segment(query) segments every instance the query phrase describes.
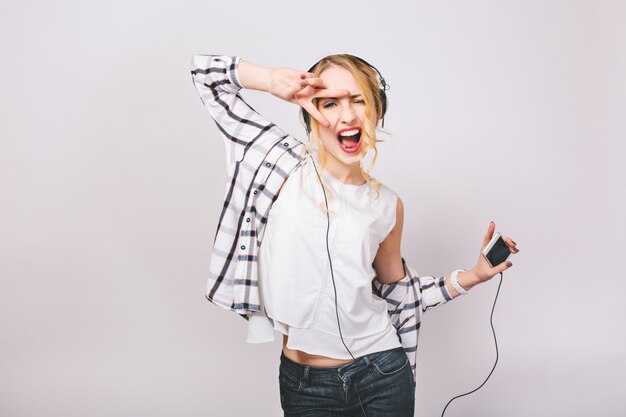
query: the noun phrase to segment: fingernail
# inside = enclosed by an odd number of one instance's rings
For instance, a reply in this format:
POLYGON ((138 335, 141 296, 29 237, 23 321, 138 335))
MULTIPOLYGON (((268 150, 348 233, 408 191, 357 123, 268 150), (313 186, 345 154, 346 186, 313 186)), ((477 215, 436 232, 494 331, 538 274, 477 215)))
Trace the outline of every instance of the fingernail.
POLYGON ((506 263, 507 267, 511 267, 512 266, 512 262, 508 261, 506 263))

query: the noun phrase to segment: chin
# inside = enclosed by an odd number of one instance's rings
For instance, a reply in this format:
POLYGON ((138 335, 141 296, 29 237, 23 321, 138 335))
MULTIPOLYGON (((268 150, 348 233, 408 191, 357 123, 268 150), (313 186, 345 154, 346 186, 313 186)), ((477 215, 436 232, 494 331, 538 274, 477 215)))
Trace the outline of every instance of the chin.
POLYGON ((362 156, 361 152, 351 155, 345 155, 343 151, 341 150, 337 151, 338 155, 333 153, 333 157, 344 164, 345 165, 351 166, 356 165, 356 166, 360 165, 363 156, 362 156))

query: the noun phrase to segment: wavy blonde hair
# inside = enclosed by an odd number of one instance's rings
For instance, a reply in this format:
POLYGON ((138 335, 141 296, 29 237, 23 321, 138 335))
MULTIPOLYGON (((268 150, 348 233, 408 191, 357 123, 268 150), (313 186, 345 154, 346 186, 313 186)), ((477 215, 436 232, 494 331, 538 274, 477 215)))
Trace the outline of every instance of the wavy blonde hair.
MULTIPOLYGON (((362 156, 360 163, 361 172, 366 181, 371 184, 379 197, 379 190, 383 183, 369 175, 377 157, 378 152, 376 143, 384 141, 377 138, 377 124, 383 115, 378 74, 372 67, 351 55, 347 54, 335 54, 324 57, 310 70, 317 78, 325 70, 333 66, 337 66, 348 70, 353 76, 360 90, 366 106, 365 117, 361 138, 362 156), (365 156, 371 149, 374 153, 368 168, 363 167, 365 156)), ((306 146, 310 154, 314 153, 314 147, 318 148, 318 158, 323 170, 328 160, 329 154, 323 146, 319 136, 319 124, 315 118, 309 117, 311 132, 310 138, 306 146)), ((330 192, 328 198, 332 196, 331 188, 325 186, 326 190, 330 192)), ((321 207, 324 212, 326 204, 322 201, 321 207)))

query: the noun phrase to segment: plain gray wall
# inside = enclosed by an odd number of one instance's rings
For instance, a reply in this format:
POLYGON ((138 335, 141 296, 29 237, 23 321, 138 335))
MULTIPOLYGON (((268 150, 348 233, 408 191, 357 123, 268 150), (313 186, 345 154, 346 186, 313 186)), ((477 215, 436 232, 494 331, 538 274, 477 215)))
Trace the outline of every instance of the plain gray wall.
MULTIPOLYGON (((373 175, 395 190, 405 202, 403 257, 423 275, 438 275, 473 266, 490 219, 522 249, 504 278, 494 318, 501 358, 493 376, 480 391, 451 403, 446 416, 623 416, 625 412, 626 339, 623 325, 625 201, 626 5, 624 1, 497 1, 380 2, 344 1, 130 2, 4 1, 0 4, 0 139, 0 415, 5 416, 282 416, 277 381, 281 341, 259 345, 245 344, 246 321, 204 300, 209 257, 226 181, 224 147, 190 80, 190 58, 195 53, 239 55, 258 64, 305 69, 323 55, 341 50, 357 54, 378 66, 391 86, 386 128, 393 134, 381 147, 373 175)), ((462 298, 425 315, 418 358, 417 416, 438 416, 448 400, 481 384, 496 358, 489 319, 498 277, 462 298)), ((257 110, 304 141, 296 107, 260 92, 243 92, 257 110)))

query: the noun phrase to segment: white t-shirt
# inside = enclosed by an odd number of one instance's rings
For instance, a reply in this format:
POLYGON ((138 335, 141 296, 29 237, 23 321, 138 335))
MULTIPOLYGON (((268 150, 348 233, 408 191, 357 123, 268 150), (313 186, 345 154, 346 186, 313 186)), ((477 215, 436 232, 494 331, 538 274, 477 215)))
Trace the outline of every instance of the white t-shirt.
POLYGON ((379 246, 395 225, 396 217, 397 195, 384 185, 379 189, 380 197, 369 183, 361 185, 344 184, 328 172, 320 168, 320 164, 309 155, 302 165, 290 174, 271 209, 258 256, 259 282, 263 313, 249 315, 247 343, 258 343, 274 341, 274 329, 290 336, 286 347, 338 359, 351 359, 341 340, 337 320, 338 315, 344 341, 355 358, 371 353, 402 346, 387 311, 387 303, 372 293, 372 280, 377 276, 372 264, 379 246), (328 197, 330 213, 330 229, 325 211, 324 194, 314 166, 334 195, 328 197), (331 271, 326 240, 327 228, 333 275, 331 271), (338 313, 335 308, 335 288, 336 286, 338 313))

